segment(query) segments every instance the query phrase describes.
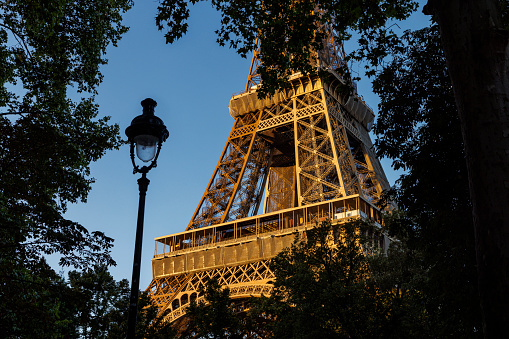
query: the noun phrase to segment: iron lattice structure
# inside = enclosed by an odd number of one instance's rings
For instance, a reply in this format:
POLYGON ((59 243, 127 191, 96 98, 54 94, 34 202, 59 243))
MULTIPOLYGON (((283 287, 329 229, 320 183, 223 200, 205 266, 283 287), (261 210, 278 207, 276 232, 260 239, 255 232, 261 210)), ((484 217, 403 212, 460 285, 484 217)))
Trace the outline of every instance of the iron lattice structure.
POLYGON ((255 51, 245 91, 230 98, 229 109, 234 123, 213 174, 193 216, 185 232, 156 238, 156 242, 163 250, 152 259, 153 279, 148 289, 161 310, 170 309, 169 320, 173 321, 185 314, 186 305, 192 300, 200 298, 198 291, 211 278, 217 278, 222 285, 230 288, 232 298, 240 299, 270 293, 274 275, 268 264, 269 260, 292 242, 296 231, 305 236, 306 229, 327 218, 333 219, 333 224, 345 222, 350 218, 361 217, 381 222, 380 212, 375 206, 389 185, 375 152, 368 133, 374 120, 374 114, 357 94, 344 94, 348 80, 343 78, 340 72, 345 69, 343 48, 327 25, 319 28, 327 32, 324 50, 317 54, 317 62, 320 68, 328 72, 327 80, 315 75, 294 74, 290 79, 291 89, 278 92, 271 98, 259 100, 256 90, 260 83, 258 51, 255 51))

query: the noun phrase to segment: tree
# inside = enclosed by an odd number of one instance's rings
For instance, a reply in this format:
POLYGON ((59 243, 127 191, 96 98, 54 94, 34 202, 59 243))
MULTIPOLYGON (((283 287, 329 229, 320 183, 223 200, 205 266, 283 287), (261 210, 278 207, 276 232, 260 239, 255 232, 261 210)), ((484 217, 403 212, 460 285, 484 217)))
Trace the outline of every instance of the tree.
MULTIPOLYGON (((508 180, 509 158, 506 153, 509 148, 508 77, 508 24, 509 2, 505 0, 428 0, 425 10, 437 23, 441 33, 441 44, 444 50, 451 79, 463 137, 476 239, 476 253, 485 336, 492 337, 509 332, 509 260, 509 208, 508 180)), ((220 44, 228 43, 242 54, 253 48, 255 31, 261 38, 263 91, 269 94, 281 85, 276 77, 285 76, 294 71, 309 71, 305 58, 294 57, 298 55, 308 56, 315 47, 320 45, 320 34, 314 34, 313 24, 317 19, 330 22, 337 31, 339 38, 347 39, 352 31, 359 34, 360 51, 355 56, 365 59, 373 66, 379 66, 386 55, 386 48, 398 40, 391 30, 386 28, 387 19, 404 19, 415 7, 415 2, 407 0, 343 1, 310 2, 276 1, 247 1, 238 2, 212 1, 213 5, 222 13, 222 26, 218 31, 220 44), (321 16, 314 8, 321 8, 327 12, 321 16)), ((168 27, 167 41, 172 42, 186 33, 188 13, 187 0, 166 0, 161 3, 156 21, 160 29, 165 22, 168 27)))
POLYGON ((379 154, 392 159, 396 168, 405 170, 392 194, 392 198, 404 213, 393 215, 386 224, 390 234, 405 242, 407 247, 418 251, 426 270, 426 275, 416 288, 422 291, 427 310, 433 320, 436 338, 451 335, 458 337, 470 337, 480 334, 481 320, 478 292, 473 228, 472 209, 468 193, 468 179, 459 120, 445 58, 441 47, 438 26, 434 26, 413 32, 406 32, 402 39, 402 45, 393 52, 391 61, 377 75, 373 83, 373 91, 380 96, 379 115, 374 131, 377 136, 376 144, 379 154))
MULTIPOLYGON (((251 298, 249 312, 240 314, 234 312, 234 301, 229 299, 229 292, 212 279, 204 291, 205 301, 193 301, 186 314, 188 320, 179 336, 185 338, 373 338, 404 338, 475 337, 479 335, 480 316, 470 321, 467 307, 478 306, 477 302, 471 300, 474 294, 468 291, 473 282, 461 287, 460 273, 440 271, 435 268, 439 263, 426 252, 425 238, 417 242, 418 233, 408 227, 407 216, 397 211, 389 216, 388 225, 394 227, 396 223, 401 223, 399 239, 391 243, 387 253, 382 252, 372 243, 380 234, 380 229, 360 221, 334 226, 328 220, 307 231, 305 238, 297 236, 292 246, 284 250, 273 259, 271 267, 276 277, 272 294, 267 297, 251 298), (458 288, 457 292, 451 291, 453 287, 458 288)), ((448 259, 444 266, 461 260, 448 259)))
POLYGON ((112 315, 124 306, 127 310, 128 305, 125 300, 128 298, 130 291, 128 282, 126 279, 116 282, 108 271, 105 265, 90 268, 84 271, 72 271, 68 273, 69 282, 68 286, 73 297, 70 301, 74 310, 74 316, 76 320, 76 332, 82 338, 105 338, 110 331, 114 323, 112 315))
MULTIPOLYGON (((427 302, 429 289, 424 289, 427 285, 429 267, 424 259, 421 249, 412 248, 408 238, 402 238, 397 240, 393 239, 386 254, 380 254, 368 257, 369 266, 371 278, 375 281, 380 294, 384 297, 383 301, 387 317, 383 323, 384 327, 377 333, 383 338, 434 338, 447 336, 451 337, 462 331, 454 331, 447 333, 443 331, 444 327, 440 322, 436 322, 435 309, 427 302)), ((390 216, 400 222, 399 212, 395 211, 390 216)), ((387 224, 394 224, 387 220, 387 224)), ((436 293, 437 289, 431 292, 436 293)))
POLYGON ((2 285, 0 289, 0 330, 3 338, 77 338, 76 325, 74 319, 73 308, 68 306, 70 294, 64 279, 57 275, 42 257, 38 262, 33 264, 30 269, 19 267, 12 271, 3 271, 7 269, 12 270, 12 266, 7 266, 2 259, 2 285), (5 278, 8 273, 8 279, 5 278))
POLYGON ((119 148, 118 125, 108 126, 108 118, 96 119, 98 112, 93 96, 102 78, 98 68, 107 61, 102 57, 109 43, 115 44, 127 28, 121 25, 121 13, 131 7, 131 0, 113 2, 101 1, 95 3, 60 1, 17 1, 3 2, 0 6, 0 48, 2 60, 0 68, 1 79, 0 104, 4 109, 0 118, 0 143, 2 151, 0 158, 1 181, 0 186, 3 255, 38 259, 40 253, 59 253, 63 255, 61 263, 66 265, 87 266, 88 261, 111 260, 108 255, 101 254, 102 250, 110 247, 111 239, 98 232, 91 234, 79 224, 66 219, 62 216, 68 202, 86 201, 91 183, 89 164, 98 159, 109 149, 119 148), (68 91, 73 87, 83 96, 77 103, 68 98, 68 91))
POLYGON ((204 300, 192 300, 186 312, 186 319, 182 322, 179 337, 184 338, 221 338, 225 339, 244 338, 260 338, 253 329, 249 317, 243 314, 234 311, 234 303, 229 297, 229 288, 221 288, 217 279, 213 278, 208 281, 205 289, 198 292, 204 296, 204 300))
MULTIPOLYGON (((68 301, 69 307, 73 310, 76 332, 80 338, 117 338, 122 339, 126 337, 130 292, 129 283, 126 279, 116 282, 108 271, 106 265, 92 267, 82 272, 72 270, 69 274, 69 293, 71 297, 68 301)), ((175 333, 170 324, 164 321, 164 313, 160 318, 158 309, 148 294, 140 292, 137 320, 136 336, 140 338, 173 338, 175 333)))
POLYGON ((61 299, 52 299, 53 287, 60 286, 61 281, 42 259, 43 255, 58 254, 62 265, 72 265, 77 268, 86 268, 98 263, 114 264, 109 252, 113 240, 101 232, 90 232, 81 225, 64 217, 67 204, 79 201, 85 202, 93 180, 90 176, 90 163, 100 158, 107 150, 119 148, 118 125, 108 125, 108 117, 98 119, 98 106, 93 102, 97 87, 103 78, 98 68, 108 61, 103 57, 109 43, 115 45, 127 28, 121 24, 121 14, 131 7, 132 0, 68 1, 20 1, 0 2, 0 225, 0 322, 6 327, 3 332, 18 337, 29 331, 41 331, 35 337, 58 335, 61 299), (27 313, 32 308, 40 311, 27 313), (46 306, 38 308, 39 301, 46 306))
MULTIPOLYGON (((148 293, 140 291, 140 297, 138 305, 137 325, 136 332, 136 337, 141 338, 167 339, 172 338, 178 338, 177 332, 165 318, 169 311, 170 310, 163 311, 162 314, 152 298, 148 293)), ((112 338, 125 339, 127 328, 127 323, 122 327, 126 329, 119 335, 114 335, 110 334, 107 338, 112 338)), ((121 310, 128 310, 127 302, 121 310)), ((128 319, 126 312, 122 317, 123 320, 128 319)))
MULTIPOLYGON (((316 30, 317 22, 330 23, 336 29, 338 41, 349 39, 353 31, 359 34, 359 41, 369 52, 364 55, 374 62, 378 62, 383 55, 383 48, 365 47, 372 41, 388 43, 394 39, 394 33, 385 25, 391 20, 399 20, 407 18, 417 7, 417 2, 412 0, 381 0, 361 2, 354 0, 312 1, 275 0, 263 1, 250 0, 236 1, 211 1, 212 5, 222 14, 221 26, 217 31, 217 42, 223 46, 227 44, 243 57, 256 48, 256 38, 258 37, 260 52, 259 57, 262 63, 258 70, 264 82, 258 90, 258 96, 272 95, 277 89, 289 87, 288 80, 289 76, 298 71, 308 74, 318 71, 317 65, 309 64, 314 52, 323 48, 325 33, 316 30)), ((172 43, 179 39, 187 32, 189 13, 188 4, 196 4, 199 0, 165 0, 160 2, 156 22, 158 28, 165 31, 166 43, 172 43)), ((349 71, 342 68, 341 73, 349 71)))
MULTIPOLYGON (((259 302, 253 301, 257 306, 254 310, 272 320, 267 326, 272 338, 323 338, 426 337, 425 320, 425 311, 418 302, 419 296, 410 284, 406 284, 407 289, 403 291, 395 289, 395 274, 385 280, 385 284, 377 282, 379 277, 370 267, 375 263, 385 268, 379 271, 387 273, 388 262, 393 262, 393 257, 388 261, 375 260, 380 254, 371 244, 374 236, 378 233, 374 227, 360 221, 351 222, 335 226, 328 220, 307 231, 305 239, 297 237, 291 247, 284 250, 274 258, 271 266, 276 277, 272 294, 268 297, 262 297, 259 302)), ((399 283, 407 282, 408 278, 398 280, 399 283)))

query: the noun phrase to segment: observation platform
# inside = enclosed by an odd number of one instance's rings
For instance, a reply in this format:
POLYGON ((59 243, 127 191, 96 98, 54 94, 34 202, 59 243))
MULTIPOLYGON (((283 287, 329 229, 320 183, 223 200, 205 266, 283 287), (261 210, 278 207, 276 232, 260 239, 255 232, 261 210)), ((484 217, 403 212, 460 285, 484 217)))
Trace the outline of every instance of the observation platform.
POLYGON ((179 274, 195 272, 220 267, 237 265, 254 261, 270 259, 292 243, 296 232, 304 232, 324 220, 331 219, 333 224, 343 223, 353 219, 363 218, 372 221, 380 226, 382 222, 382 215, 380 211, 364 198, 358 195, 350 196, 295 208, 287 209, 255 216, 215 225, 196 229, 156 238, 156 252, 152 260, 154 279, 179 274))

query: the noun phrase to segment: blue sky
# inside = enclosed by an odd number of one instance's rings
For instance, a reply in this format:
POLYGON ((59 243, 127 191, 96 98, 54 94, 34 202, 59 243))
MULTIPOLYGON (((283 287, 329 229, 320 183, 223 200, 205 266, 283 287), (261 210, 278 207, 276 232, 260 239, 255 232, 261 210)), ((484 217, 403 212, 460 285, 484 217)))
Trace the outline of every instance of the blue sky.
MULTIPOLYGON (((230 96, 244 88, 251 59, 243 59, 232 50, 218 46, 214 32, 220 25, 220 16, 211 8, 210 3, 200 3, 192 7, 188 34, 172 45, 165 45, 163 32, 157 31, 154 18, 156 13, 157 1, 136 1, 134 8, 124 15, 124 23, 131 28, 116 48, 111 46, 106 54, 110 62, 101 69, 104 76, 97 98, 101 114, 111 116, 111 122, 119 124, 123 138, 125 129, 136 115, 141 114, 141 100, 150 97, 157 101, 156 114, 165 122, 170 134, 161 151, 157 167, 148 173, 150 184, 147 192, 140 288, 145 289, 151 281, 151 258, 154 253, 154 238, 185 230, 212 174, 233 123, 227 108, 230 96)), ((127 145, 116 151, 111 151, 91 166, 92 176, 96 179, 87 202, 70 205, 66 216, 81 223, 91 231, 100 230, 116 240, 112 254, 118 265, 110 269, 116 280, 131 278, 138 203, 138 175, 133 175, 127 145)), ((358 85, 358 91, 376 112, 378 98, 372 94, 370 82, 363 79, 358 85)), ((397 25, 402 29, 423 27, 427 21, 420 11, 408 21, 397 25)), ((390 169, 390 161, 381 161, 392 186, 398 175, 390 169)), ((361 71, 362 67, 354 67, 351 71, 361 71)))

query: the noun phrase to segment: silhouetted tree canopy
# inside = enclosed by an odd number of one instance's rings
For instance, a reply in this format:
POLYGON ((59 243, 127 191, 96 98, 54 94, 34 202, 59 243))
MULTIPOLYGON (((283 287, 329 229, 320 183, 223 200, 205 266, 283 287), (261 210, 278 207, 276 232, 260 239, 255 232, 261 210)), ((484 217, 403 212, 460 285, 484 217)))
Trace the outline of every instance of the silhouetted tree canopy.
POLYGON ((452 88, 444 53, 441 47, 438 26, 433 26, 404 34, 401 48, 393 50, 392 59, 377 75, 373 83, 373 91, 380 96, 379 114, 374 130, 377 137, 376 144, 379 154, 392 159, 394 166, 406 170, 390 194, 401 211, 388 218, 386 225, 390 234, 405 242, 407 247, 417 252, 426 268, 426 274, 415 287, 423 292, 423 301, 433 324, 434 338, 449 335, 457 337, 470 337, 481 334, 481 318, 478 293, 472 211, 468 189, 468 178, 460 126, 452 88))
MULTIPOLYGON (((358 41, 363 48, 362 56, 369 58, 373 63, 378 63, 385 55, 383 47, 373 44, 373 42, 391 44, 396 37, 388 24, 391 20, 401 20, 407 18, 417 7, 417 2, 412 0, 384 0, 360 2, 356 0, 310 1, 269 0, 269 1, 244 0, 240 1, 211 1, 212 5, 222 16, 220 28, 216 31, 218 44, 227 45, 244 57, 256 48, 256 40, 258 36, 262 64, 258 70, 263 80, 263 85, 257 92, 262 96, 273 94, 278 89, 288 86, 288 77, 298 71, 308 74, 318 71, 316 66, 309 63, 314 52, 323 48, 324 40, 324 33, 316 30, 317 22, 328 23, 335 29, 337 41, 347 40, 356 32, 358 41)), ((159 5, 156 23, 160 30, 165 30, 166 43, 172 43, 181 38, 188 31, 189 5, 199 2, 198 0, 162 0, 159 5)))
POLYGON ((65 309, 66 290, 63 280, 44 262, 43 255, 58 254, 62 265, 85 269, 97 264, 114 264, 109 252, 113 240, 101 232, 91 231, 64 216, 68 203, 85 202, 94 180, 90 175, 90 164, 104 155, 107 150, 116 149, 122 144, 118 134, 118 126, 109 124, 108 117, 100 118, 94 96, 102 79, 99 66, 106 64, 105 52, 108 45, 115 45, 127 28, 121 24, 121 15, 132 6, 132 0, 69 1, 58 0, 54 1, 4 1, 0 3, 0 269, 0 325, 3 337, 72 337, 63 332, 74 315, 74 309, 65 309))

